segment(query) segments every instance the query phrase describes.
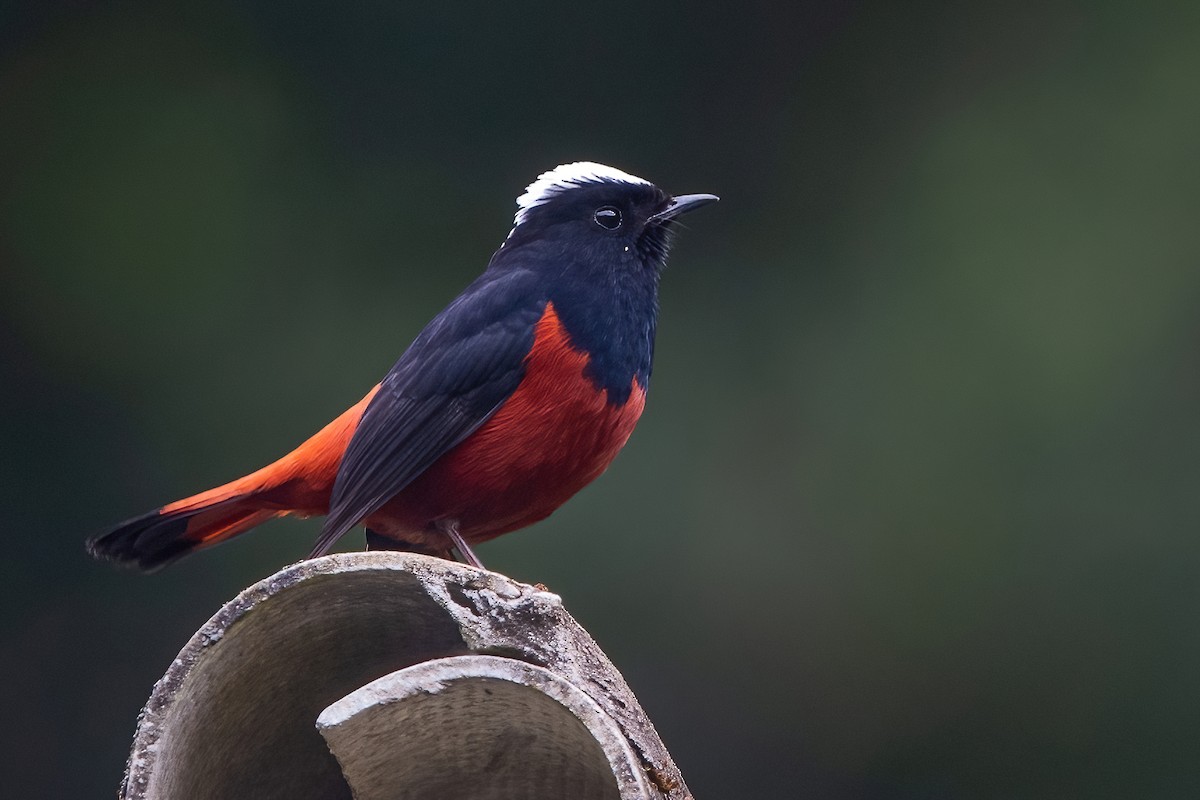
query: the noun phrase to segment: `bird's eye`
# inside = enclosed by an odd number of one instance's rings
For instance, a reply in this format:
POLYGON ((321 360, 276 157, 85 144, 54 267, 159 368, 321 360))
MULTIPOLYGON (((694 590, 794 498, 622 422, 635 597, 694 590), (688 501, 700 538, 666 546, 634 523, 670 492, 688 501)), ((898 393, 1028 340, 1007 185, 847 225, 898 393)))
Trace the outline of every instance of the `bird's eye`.
POLYGON ((610 206, 605 206, 600 208, 595 212, 594 217, 595 222, 602 227, 608 230, 615 230, 621 226, 622 222, 622 217, 620 212, 617 208, 610 206))

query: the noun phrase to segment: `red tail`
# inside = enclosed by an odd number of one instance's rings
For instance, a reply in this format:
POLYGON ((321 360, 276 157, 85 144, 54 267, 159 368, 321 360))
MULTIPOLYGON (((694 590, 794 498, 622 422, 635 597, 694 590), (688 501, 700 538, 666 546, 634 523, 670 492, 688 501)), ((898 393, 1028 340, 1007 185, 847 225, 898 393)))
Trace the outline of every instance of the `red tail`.
POLYGON ((264 510, 255 507, 253 498, 239 498, 191 510, 168 511, 159 509, 120 524, 88 541, 87 547, 92 556, 147 571, 153 571, 192 552, 226 540, 284 512, 264 510))
POLYGON ((152 572, 194 551, 214 545, 244 532, 274 517, 292 514, 306 516, 327 513, 329 497, 341 458, 366 406, 377 390, 378 385, 359 402, 279 461, 235 481, 167 505, 121 524, 90 539, 86 547, 94 557, 152 572))

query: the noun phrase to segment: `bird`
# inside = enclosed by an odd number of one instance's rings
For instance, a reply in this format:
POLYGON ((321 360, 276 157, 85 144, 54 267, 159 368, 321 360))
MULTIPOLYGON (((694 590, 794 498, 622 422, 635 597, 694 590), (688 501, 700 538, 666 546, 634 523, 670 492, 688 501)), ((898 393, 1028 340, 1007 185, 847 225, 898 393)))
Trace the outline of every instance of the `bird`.
POLYGON ((326 516, 309 558, 325 555, 344 534, 362 523, 369 549, 401 550, 482 565, 471 546, 543 520, 607 469, 643 414, 652 371, 660 282, 680 215, 719 200, 712 194, 669 195, 648 180, 600 163, 579 160, 542 173, 518 198, 513 226, 480 275, 425 326, 386 375, 355 404, 282 458, 241 478, 154 509, 89 538, 85 547, 96 558, 148 572, 241 534, 272 518, 326 516))

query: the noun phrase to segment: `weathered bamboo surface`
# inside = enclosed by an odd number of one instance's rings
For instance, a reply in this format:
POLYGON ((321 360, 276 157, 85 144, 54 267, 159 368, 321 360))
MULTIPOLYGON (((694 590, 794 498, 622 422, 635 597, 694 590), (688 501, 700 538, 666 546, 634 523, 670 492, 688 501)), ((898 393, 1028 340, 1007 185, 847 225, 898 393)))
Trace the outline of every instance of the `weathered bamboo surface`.
POLYGON ((458 798, 484 800, 508 798, 602 798, 680 800, 690 797, 678 769, 620 674, 552 593, 465 565, 419 555, 378 551, 329 556, 293 565, 241 592, 194 635, 156 686, 140 718, 122 790, 128 800, 232 798, 458 798))

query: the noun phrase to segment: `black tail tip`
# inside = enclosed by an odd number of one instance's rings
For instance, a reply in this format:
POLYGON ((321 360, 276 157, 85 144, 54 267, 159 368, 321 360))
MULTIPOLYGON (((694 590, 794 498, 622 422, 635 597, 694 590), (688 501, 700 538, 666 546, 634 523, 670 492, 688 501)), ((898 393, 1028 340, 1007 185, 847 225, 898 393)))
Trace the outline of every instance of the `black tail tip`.
POLYGON ((188 520, 186 515, 163 514, 157 509, 142 516, 128 520, 88 538, 85 543, 86 550, 94 558, 123 567, 145 572, 153 572, 195 550, 195 543, 185 538, 188 520))

